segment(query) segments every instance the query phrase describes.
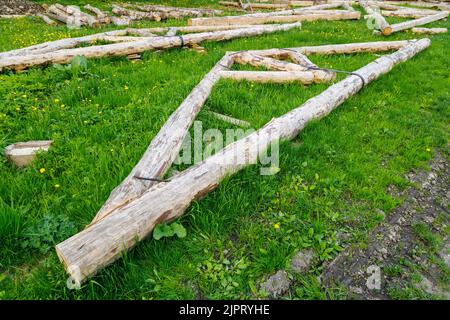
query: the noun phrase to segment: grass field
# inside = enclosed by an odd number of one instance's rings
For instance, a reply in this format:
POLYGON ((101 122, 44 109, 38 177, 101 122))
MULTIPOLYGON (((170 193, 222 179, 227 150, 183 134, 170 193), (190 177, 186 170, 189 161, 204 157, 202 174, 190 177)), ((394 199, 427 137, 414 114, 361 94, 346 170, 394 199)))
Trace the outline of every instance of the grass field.
MULTIPOLYGON (((320 261, 305 276, 291 274, 293 285, 287 298, 319 299, 344 297, 342 288, 322 288, 316 279, 321 271, 321 263, 331 259, 346 245, 363 246, 368 233, 383 217, 380 210, 387 214, 403 200, 389 195, 386 190, 391 184, 403 189, 409 186, 403 175, 414 168, 423 168, 438 148, 447 157, 450 92, 448 34, 432 36, 432 46, 383 76, 346 102, 325 119, 309 124, 294 141, 281 143, 280 152, 280 172, 273 176, 260 176, 258 166, 250 167, 223 181, 217 189, 200 201, 194 203, 180 220, 187 230, 186 238, 147 239, 118 261, 87 281, 79 291, 66 288, 67 277, 53 249, 54 245, 81 230, 88 224, 115 186, 129 173, 159 129, 197 83, 227 51, 384 40, 371 34, 363 20, 303 23, 302 29, 220 43, 204 43, 207 54, 177 49, 143 55, 142 63, 133 63, 124 58, 89 59, 87 71, 79 74, 49 66, 18 74, 0 73, 0 149, 17 141, 54 139, 54 146, 26 169, 17 169, 2 156, 0 162, 0 299, 191 299, 202 298, 244 299, 264 296, 257 290, 261 279, 285 267, 296 250, 312 248, 320 261)), ((324 90, 329 85, 317 84, 309 86, 237 83, 221 80, 203 109, 220 112, 250 122, 256 130, 272 118, 283 114, 324 90)), ((35 18, 0 19, 0 52, 69 36, 99 32, 86 29, 68 31, 64 26, 50 27, 35 18)), ((319 66, 352 71, 377 58, 376 53, 333 56, 312 56, 311 60, 319 66)), ((224 131, 230 126, 201 111, 199 117, 204 129, 217 128, 224 131)), ((411 39, 417 37, 407 31, 391 35, 388 40, 411 39)), ((189 6, 213 4, 217 1, 191 0, 189 6)), ((429 26, 449 27, 448 22, 440 21, 429 26)), ((64 1, 58 3, 80 4, 94 1, 64 1)), ((180 5, 184 1, 152 1, 180 5)), ((159 23, 140 23, 142 27, 159 23)), ((170 23, 184 24, 185 20, 170 23)))

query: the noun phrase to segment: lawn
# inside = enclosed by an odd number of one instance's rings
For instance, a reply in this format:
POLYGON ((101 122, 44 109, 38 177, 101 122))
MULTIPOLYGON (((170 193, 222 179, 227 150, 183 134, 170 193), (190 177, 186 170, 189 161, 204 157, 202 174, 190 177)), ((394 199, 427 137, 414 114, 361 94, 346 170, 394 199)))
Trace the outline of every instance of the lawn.
MULTIPOLYGON (((280 147, 280 173, 262 177, 258 166, 252 166, 228 178, 203 199, 194 203, 179 221, 187 230, 187 237, 155 240, 150 236, 119 260, 88 280, 80 290, 69 290, 66 285, 67 276, 55 253, 53 246, 84 228, 90 222, 113 188, 127 176, 163 124, 199 81, 227 51, 384 40, 367 29, 365 21, 304 22, 303 29, 218 43, 205 43, 206 54, 180 49, 144 53, 141 62, 133 63, 124 58, 89 59, 87 72, 76 74, 52 66, 30 69, 26 73, 0 73, 0 150, 13 142, 54 139, 54 146, 26 169, 18 169, 0 156, 0 299, 246 299, 265 296, 258 289, 260 280, 287 266, 295 251, 311 248, 317 257, 314 267, 305 275, 291 274, 293 284, 286 299, 319 299, 344 297, 346 291, 341 288, 323 288, 317 280, 324 263, 334 257, 346 246, 363 246, 368 234, 383 218, 380 210, 387 214, 403 201, 387 193, 387 186, 408 187, 404 174, 416 168, 424 168, 437 150, 448 157, 450 86, 449 69, 448 34, 432 36, 430 47, 412 59, 399 65, 351 98, 325 119, 309 124, 294 141, 283 142, 280 147)), ((204 129, 217 128, 224 132, 230 125, 211 117, 207 110, 223 113, 249 122, 256 130, 272 119, 283 114, 324 90, 328 84, 315 84, 311 86, 239 83, 220 81, 198 117, 204 129)), ((49 27, 36 18, 0 19, 0 52, 64 37, 99 32, 91 29, 69 30, 65 26, 49 27)), ((377 54, 360 54, 310 57, 319 66, 352 71, 377 58, 377 54)), ((417 38, 411 32, 399 32, 386 39, 392 40, 417 38)), ((189 1, 189 6, 213 4, 218 1, 189 1)), ((57 1, 67 4, 97 3, 93 1, 57 1)), ((447 21, 429 24, 434 27, 449 27, 447 21)), ((184 1, 152 1, 180 5, 184 1)), ((187 21, 170 21, 166 23, 184 25, 187 21)), ((162 23, 139 23, 140 26, 154 26, 162 23)))

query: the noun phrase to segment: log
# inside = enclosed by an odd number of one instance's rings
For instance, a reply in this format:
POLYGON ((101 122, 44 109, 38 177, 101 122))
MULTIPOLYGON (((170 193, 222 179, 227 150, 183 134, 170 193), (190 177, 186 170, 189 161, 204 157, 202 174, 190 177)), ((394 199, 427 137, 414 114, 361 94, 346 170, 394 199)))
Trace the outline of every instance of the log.
POLYGON ((111 23, 117 26, 126 26, 131 24, 132 22, 132 20, 126 17, 122 17, 110 16, 109 18, 111 21, 111 23))
POLYGON ((73 38, 67 38, 35 45, 24 48, 12 50, 6 52, 0 53, 0 58, 17 56, 44 53, 55 51, 63 49, 72 48, 84 43, 94 42, 98 39, 100 39, 105 36, 125 36, 128 34, 127 30, 115 30, 81 37, 73 38))
MULTIPOLYGON (((252 3, 248 5, 244 5, 245 9, 249 7, 253 9, 284 9, 289 7, 289 4, 265 4, 263 3, 259 4, 255 3, 252 3)), ((241 8, 241 4, 237 2, 229 1, 219 1, 219 4, 223 6, 241 8)))
POLYGON ((191 34, 186 34, 181 36, 167 37, 155 37, 130 43, 121 43, 102 45, 80 48, 58 50, 53 52, 35 54, 29 55, 0 57, 0 71, 6 68, 13 69, 22 69, 27 67, 51 63, 57 63, 61 64, 68 63, 76 56, 83 55, 88 58, 98 58, 108 56, 125 56, 150 50, 160 50, 170 48, 179 47, 183 45, 196 44, 205 41, 221 41, 250 36, 254 36, 271 33, 279 31, 286 31, 295 28, 300 27, 301 23, 292 23, 294 24, 273 25, 221 31, 191 34))
POLYGON ((394 11, 398 10, 407 9, 407 7, 395 5, 389 4, 382 1, 367 1, 368 5, 373 5, 381 9, 390 10, 394 10, 394 11))
POLYGON ((103 11, 98 8, 94 7, 89 4, 88 4, 84 6, 84 10, 85 9, 95 14, 100 19, 107 18, 108 16, 108 14, 107 14, 103 11))
POLYGON ((225 115, 211 111, 206 111, 206 113, 220 120, 231 124, 234 125, 247 128, 251 126, 251 125, 249 122, 238 119, 225 115))
POLYGON ((5 155, 8 159, 18 167, 23 167, 27 166, 35 159, 38 152, 47 152, 53 142, 52 140, 43 140, 41 141, 33 141, 21 142, 15 143, 10 145, 5 148, 5 155))
POLYGON ((223 26, 192 26, 170 27, 142 28, 143 29, 130 28, 119 30, 114 30, 76 38, 67 38, 22 48, 0 53, 0 58, 8 56, 22 55, 32 53, 42 53, 54 51, 62 49, 73 48, 83 43, 91 42, 100 37, 105 36, 118 36, 135 35, 143 37, 148 37, 155 36, 156 33, 163 34, 167 33, 170 29, 177 32, 188 32, 188 33, 231 30, 258 27, 265 27, 268 25, 227 25, 223 26))
POLYGON ((0 15, 0 18, 4 19, 8 19, 23 18, 29 16, 27 15, 0 15))
POLYGON ((81 18, 83 22, 91 27, 97 28, 101 25, 100 24, 99 20, 93 16, 82 11, 81 10, 78 6, 70 5, 66 7, 66 12, 72 15, 72 16, 81 18))
POLYGON ((265 56, 254 54, 248 52, 244 52, 240 54, 233 55, 234 59, 234 62, 241 64, 249 64, 256 67, 264 67, 270 70, 279 71, 310 71, 313 75, 313 79, 315 83, 333 81, 337 75, 333 72, 318 70, 312 70, 309 68, 317 68, 317 66, 310 61, 306 56, 291 51, 287 51, 288 56, 296 63, 291 63, 275 59, 265 56))
POLYGON ((203 18, 197 18, 189 19, 188 25, 193 26, 229 25, 244 24, 253 24, 276 23, 281 23, 305 21, 330 20, 335 20, 360 19, 360 12, 356 12, 334 13, 308 14, 296 15, 265 16, 231 16, 225 17, 203 18))
MULTIPOLYGON (((387 11, 383 10, 381 12, 383 16, 391 17, 406 18, 411 18, 416 19, 428 16, 431 14, 427 13, 413 10, 405 10, 391 11, 387 11)), ((439 13, 438 11, 435 11, 434 14, 439 13)))
POLYGON ((292 7, 300 6, 303 7, 313 6, 314 5, 314 1, 289 1, 289 5, 292 7))
POLYGON ((128 17, 132 20, 143 20, 160 21, 167 18, 167 15, 165 14, 154 12, 143 12, 127 9, 117 5, 113 5, 113 7, 112 12, 116 14, 123 15, 128 17))
POLYGON ((140 6, 132 5, 143 11, 157 11, 166 13, 177 12, 184 16, 196 16, 201 15, 210 16, 219 15, 223 13, 223 11, 214 9, 204 8, 192 8, 176 7, 157 5, 138 5, 140 6))
POLYGON ((227 79, 231 79, 236 81, 240 81, 245 80, 250 82, 265 83, 284 83, 299 82, 303 84, 310 84, 314 82, 314 74, 309 71, 222 71, 220 74, 222 78, 227 79))
POLYGON ((391 28, 389 24, 381 14, 376 10, 377 9, 372 7, 364 0, 360 0, 359 2, 361 6, 365 11, 367 14, 366 19, 372 19, 374 23, 374 26, 376 30, 380 30, 382 34, 387 35, 391 33, 392 32, 391 28))
POLYGON ((419 7, 432 8, 436 8, 442 10, 448 11, 450 10, 450 6, 448 3, 442 2, 432 2, 412 1, 407 1, 401 0, 403 1, 384 1, 388 4, 399 5, 409 5, 419 7))
POLYGON ((41 18, 46 24, 51 25, 55 25, 58 23, 54 20, 53 20, 47 16, 43 14, 37 13, 36 16, 41 18))
POLYGON ((397 41, 384 41, 360 43, 337 44, 317 46, 305 46, 297 48, 278 49, 256 50, 249 50, 245 52, 266 56, 289 57, 289 52, 296 52, 305 55, 312 55, 316 54, 321 55, 346 54, 351 54, 365 52, 378 52, 396 50, 398 50, 411 42, 407 40, 401 40, 397 41))
MULTIPOLYGON (((281 117, 274 119, 257 131, 229 145, 219 152, 173 177, 167 182, 161 182, 148 190, 139 198, 56 246, 56 251, 66 270, 75 284, 79 284, 89 276, 93 275, 101 268, 111 263, 120 257, 123 251, 131 248, 151 233, 157 224, 176 218, 183 214, 193 200, 201 198, 217 187, 223 178, 240 170, 248 165, 256 163, 258 155, 279 139, 293 139, 311 120, 323 118, 349 98, 357 93, 364 85, 358 76, 350 75, 281 117)), ((407 45, 396 52, 379 58, 356 71, 363 78, 366 85, 388 72, 396 65, 409 59, 430 45, 430 39, 422 39, 407 45)))
POLYGON ((403 22, 401 23, 391 25, 391 31, 388 35, 396 32, 412 28, 413 27, 427 24, 436 21, 447 18, 449 12, 445 11, 437 14, 432 15, 417 19, 403 22))
POLYGON ((435 34, 446 33, 448 32, 447 28, 425 28, 415 27, 411 29, 413 33, 422 34, 435 34))
POLYGON ((49 17, 53 19, 64 23, 69 26, 74 27, 79 27, 83 25, 85 23, 80 19, 76 19, 60 8, 62 6, 52 5, 48 7, 48 12, 45 14, 49 17))

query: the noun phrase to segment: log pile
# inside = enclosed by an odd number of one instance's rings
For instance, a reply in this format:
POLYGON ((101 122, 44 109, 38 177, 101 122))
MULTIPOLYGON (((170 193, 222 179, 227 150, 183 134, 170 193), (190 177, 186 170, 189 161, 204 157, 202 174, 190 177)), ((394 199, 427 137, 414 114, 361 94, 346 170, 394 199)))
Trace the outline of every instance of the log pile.
POLYGON ((405 41, 332 45, 283 49, 273 49, 227 53, 194 89, 180 106, 171 116, 150 145, 144 156, 123 183, 115 189, 92 223, 87 228, 56 246, 57 253, 74 283, 80 283, 103 267, 118 259, 124 251, 133 247, 139 241, 149 235, 157 224, 174 219, 183 214, 193 200, 201 198, 214 189, 225 176, 232 174, 249 165, 256 163, 258 155, 279 139, 292 139, 312 120, 324 117, 350 97, 383 74, 388 73, 396 64, 406 61, 429 46, 431 41, 427 38, 416 41, 405 41), (327 54, 386 51, 393 49, 398 51, 381 57, 370 63, 283 116, 274 119, 257 131, 233 143, 199 163, 174 176, 168 181, 159 180, 170 166, 178 153, 189 128, 217 82, 227 73, 234 63, 249 63, 255 65, 270 66, 274 72, 304 72, 304 78, 307 72, 318 71, 328 72, 328 78, 333 78, 333 73, 327 70, 318 70, 306 56, 310 54, 327 54), (149 177, 154 179, 143 180, 139 177, 149 177), (292 61, 281 61, 288 58, 292 61))
POLYGON ((114 16, 88 4, 83 7, 84 11, 80 7, 71 5, 67 6, 64 6, 60 4, 55 4, 48 6, 43 6, 45 10, 44 14, 37 15, 46 23, 53 26, 59 22, 66 24, 69 28, 79 28, 83 26, 87 26, 97 28, 103 25, 113 24, 118 26, 129 25, 132 20, 125 17, 120 17, 114 16))
POLYGON ((180 19, 186 17, 194 17, 213 16, 221 14, 222 10, 217 10, 205 8, 181 8, 157 5, 138 5, 124 4, 121 6, 114 4, 112 6, 112 13, 105 12, 100 9, 88 4, 83 7, 84 11, 76 6, 64 6, 60 4, 55 4, 48 6, 43 6, 45 10, 45 14, 39 15, 45 23, 52 25, 61 22, 73 28, 84 26, 96 27, 107 24, 113 24, 118 26, 129 25, 132 21, 139 20, 144 20, 159 21, 167 19, 180 19))

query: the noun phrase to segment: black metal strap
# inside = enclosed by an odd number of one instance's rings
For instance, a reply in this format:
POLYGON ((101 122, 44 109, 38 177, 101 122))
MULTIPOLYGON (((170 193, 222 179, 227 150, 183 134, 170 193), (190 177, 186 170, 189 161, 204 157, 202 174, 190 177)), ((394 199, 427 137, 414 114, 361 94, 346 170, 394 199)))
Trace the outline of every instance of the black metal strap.
POLYGON ((181 45, 180 46, 181 48, 184 47, 185 44, 184 41, 183 37, 181 35, 177 35, 177 38, 178 36, 181 41, 181 45))
POLYGON ((342 73, 347 74, 354 75, 358 77, 362 80, 364 86, 367 84, 363 76, 360 74, 356 72, 351 72, 343 70, 332 69, 328 68, 322 68, 318 67, 308 66, 307 69, 314 70, 330 71, 331 72, 342 73))
POLYGON ((169 182, 170 180, 161 179, 155 178, 146 177, 134 176, 134 178, 141 180, 151 181, 160 182, 169 182))

